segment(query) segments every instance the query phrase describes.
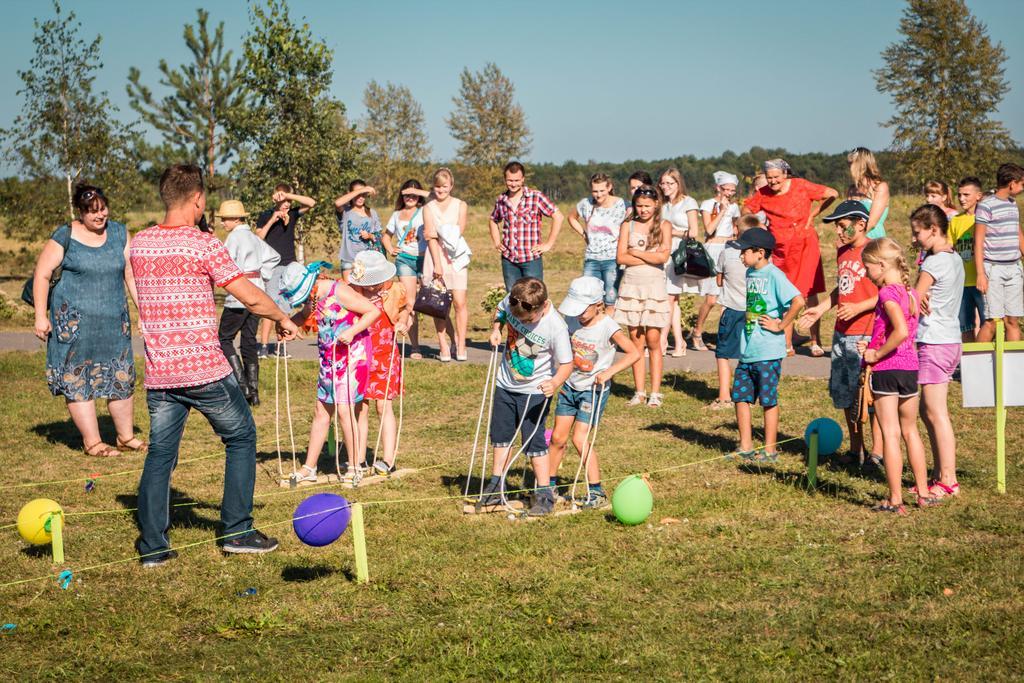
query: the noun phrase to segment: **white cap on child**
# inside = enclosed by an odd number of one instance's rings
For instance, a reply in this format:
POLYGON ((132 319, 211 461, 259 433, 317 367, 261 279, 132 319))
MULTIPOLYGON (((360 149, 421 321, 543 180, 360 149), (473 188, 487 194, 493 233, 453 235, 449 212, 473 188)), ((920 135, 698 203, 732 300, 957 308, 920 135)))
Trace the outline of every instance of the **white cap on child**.
POLYGON ((602 301, 604 297, 604 283, 599 279, 592 276, 581 276, 571 282, 566 296, 558 307, 558 311, 565 316, 576 317, 583 313, 589 306, 602 301))

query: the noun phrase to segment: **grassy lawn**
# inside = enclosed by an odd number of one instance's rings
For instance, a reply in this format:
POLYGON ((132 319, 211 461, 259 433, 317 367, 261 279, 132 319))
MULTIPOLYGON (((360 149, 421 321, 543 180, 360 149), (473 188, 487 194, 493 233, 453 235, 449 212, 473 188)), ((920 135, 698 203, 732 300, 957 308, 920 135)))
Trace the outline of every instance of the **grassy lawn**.
MULTIPOLYGON (((0 670, 11 679, 335 679, 784 679, 1012 680, 1022 676, 1024 584, 1024 413, 1011 408, 1008 428, 1008 495, 995 494, 992 410, 959 410, 959 385, 952 392, 964 497, 945 506, 900 518, 868 512, 884 488, 876 479, 825 466, 817 494, 805 491, 800 441, 790 442, 779 464, 758 469, 719 460, 652 475, 656 509, 647 524, 626 529, 600 511, 525 523, 499 517, 463 517, 456 500, 397 502, 457 495, 468 460, 484 367, 417 362, 408 365, 406 415, 399 462, 406 467, 434 467, 398 481, 349 493, 365 502, 371 585, 356 585, 350 533, 325 549, 302 546, 290 531, 290 513, 305 494, 279 489, 274 441, 273 364, 263 370, 264 405, 255 411, 259 432, 256 521, 282 540, 279 551, 260 558, 223 557, 213 545, 223 471, 217 457, 179 466, 171 499, 196 504, 175 508, 172 541, 179 546, 197 542, 170 565, 145 573, 132 561, 82 572, 82 568, 133 556, 136 474, 98 479, 92 494, 80 482, 33 488, 6 489, 11 483, 74 478, 138 468, 139 456, 111 462, 84 459, 61 402, 46 393, 42 355, 1 354, 0 524, 12 523, 21 505, 38 495, 55 498, 70 513, 113 509, 113 514, 68 517, 66 552, 75 581, 63 592, 53 578, 0 589, 0 622, 18 626, 0 637, 0 670)), ((701 408, 714 394, 713 376, 670 376, 663 409, 626 409, 624 387, 612 397, 598 443, 608 484, 628 474, 715 458, 735 448, 733 416, 701 408)), ((801 435, 810 418, 836 414, 828 404, 825 381, 785 378, 782 385, 782 438, 801 435)), ((0 582, 55 574, 48 552, 27 548, 13 529, 1 529, 0 582)), ((296 439, 303 448, 312 410, 313 363, 290 364, 296 439)), ((204 419, 192 416, 183 440, 182 460, 224 452, 204 419)), ((136 409, 139 429, 149 428, 141 393, 136 409)), ((561 474, 575 472, 576 459, 570 456, 561 474)), ((110 441, 113 428, 105 417, 100 423, 110 441)))

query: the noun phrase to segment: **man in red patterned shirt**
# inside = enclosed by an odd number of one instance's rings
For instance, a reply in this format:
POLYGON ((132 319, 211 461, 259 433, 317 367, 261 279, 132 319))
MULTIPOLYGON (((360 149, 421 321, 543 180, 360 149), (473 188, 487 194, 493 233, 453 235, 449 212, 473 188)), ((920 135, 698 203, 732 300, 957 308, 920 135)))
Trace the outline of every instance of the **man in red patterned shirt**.
POLYGON ((283 339, 294 339, 299 330, 268 296, 244 277, 219 239, 195 228, 206 207, 206 199, 201 169, 191 165, 174 165, 162 174, 159 192, 167 210, 162 223, 139 232, 133 241, 129 253, 138 294, 140 325, 145 343, 145 384, 151 423, 150 444, 138 492, 139 553, 144 568, 157 567, 176 557, 167 534, 170 525, 169 500, 171 474, 176 465, 185 422, 192 407, 204 415, 227 448, 221 514, 225 553, 265 553, 276 549, 278 542, 253 528, 252 513, 255 472, 256 430, 250 409, 219 344, 213 286, 222 287, 254 314, 277 320, 283 339))
POLYGON ((511 291, 512 284, 524 277, 534 277, 543 281, 542 255, 554 246, 563 221, 563 215, 543 193, 525 186, 525 168, 519 161, 511 161, 504 167, 504 177, 507 190, 497 197, 489 222, 490 231, 495 248, 502 254, 502 273, 506 290, 511 291), (552 226, 548 240, 542 242, 541 224, 544 216, 552 217, 552 226))

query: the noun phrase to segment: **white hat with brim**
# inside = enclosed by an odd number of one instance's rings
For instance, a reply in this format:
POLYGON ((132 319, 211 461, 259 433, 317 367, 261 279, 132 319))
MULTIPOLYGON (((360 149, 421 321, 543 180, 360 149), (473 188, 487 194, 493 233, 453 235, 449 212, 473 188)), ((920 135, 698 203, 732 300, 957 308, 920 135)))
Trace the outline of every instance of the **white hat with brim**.
POLYGON ((396 266, 387 260, 382 253, 374 250, 367 250, 357 254, 353 262, 353 267, 350 272, 348 281, 350 285, 363 286, 372 286, 384 283, 392 279, 396 273, 396 266))
POLYGON ((557 309, 563 316, 576 317, 582 314, 588 307, 604 300, 604 283, 599 279, 592 276, 581 276, 571 282, 567 294, 557 309))
POLYGON ((320 269, 324 267, 331 268, 330 263, 318 261, 306 266, 296 261, 286 266, 280 281, 279 294, 286 299, 291 307, 295 308, 303 305, 309 297, 316 282, 320 269))

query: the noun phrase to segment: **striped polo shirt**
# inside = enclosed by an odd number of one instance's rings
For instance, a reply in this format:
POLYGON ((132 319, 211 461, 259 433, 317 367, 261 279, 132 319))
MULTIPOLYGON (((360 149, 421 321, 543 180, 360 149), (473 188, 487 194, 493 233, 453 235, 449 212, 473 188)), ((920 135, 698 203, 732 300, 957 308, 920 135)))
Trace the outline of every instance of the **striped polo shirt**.
POLYGON ((975 214, 975 222, 985 226, 985 232, 983 248, 984 261, 1009 263, 1016 262, 1021 258, 1020 241, 1020 219, 1018 207, 1013 199, 1002 199, 995 195, 991 195, 984 198, 977 206, 975 214))

